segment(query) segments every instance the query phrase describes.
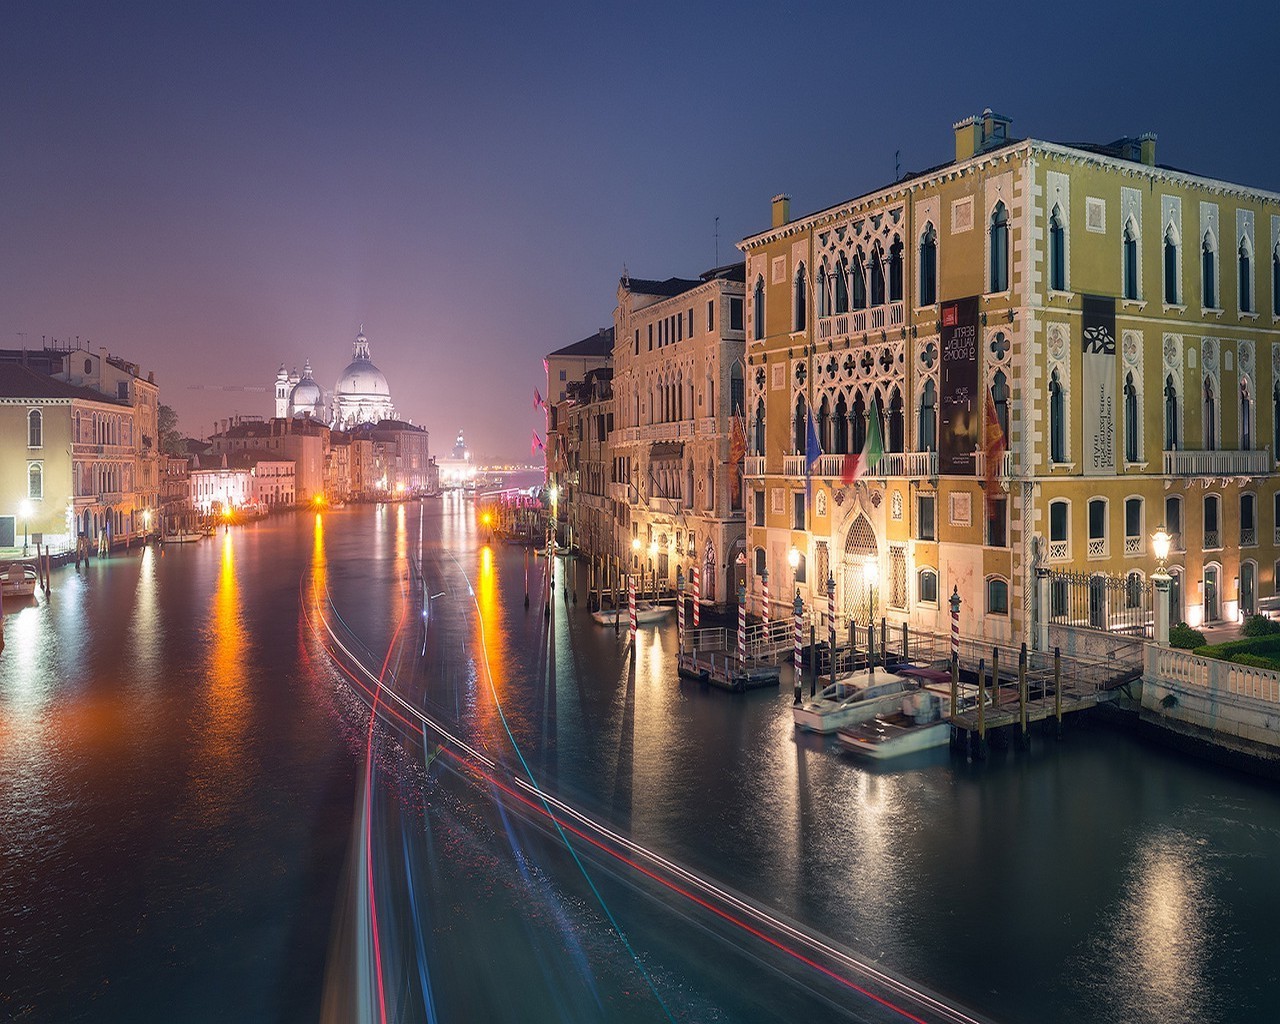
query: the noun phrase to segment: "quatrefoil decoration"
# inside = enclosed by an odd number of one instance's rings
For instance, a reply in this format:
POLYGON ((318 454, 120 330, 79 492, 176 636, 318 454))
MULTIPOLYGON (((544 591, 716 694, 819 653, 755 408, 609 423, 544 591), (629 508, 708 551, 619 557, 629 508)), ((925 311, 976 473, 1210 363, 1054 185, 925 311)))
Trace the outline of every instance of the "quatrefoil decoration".
POLYGON ((847 354, 842 365, 843 372, 847 375, 852 376, 856 369, 856 364, 852 354, 847 354))
POLYGON ((829 379, 834 379, 838 371, 838 365, 835 357, 829 357, 825 364, 825 371, 829 379))
POLYGON ((893 365, 893 358, 891 353, 887 348, 880 352, 879 361, 883 373, 888 373, 893 365))
POLYGON ((755 382, 757 390, 763 390, 766 382, 766 374, 763 367, 758 367, 756 371, 755 382))
POLYGON ((990 350, 994 357, 996 362, 1003 362, 1011 348, 1011 344, 1003 332, 997 332, 990 343, 990 350))
POLYGON ((870 351, 864 351, 859 363, 864 376, 868 376, 874 371, 874 359, 870 351))
POLYGON ((806 366, 802 361, 796 364, 795 373, 795 380, 798 386, 803 386, 806 380, 807 374, 806 366))
POLYGON ((920 354, 921 363, 928 369, 932 369, 936 362, 938 357, 938 348, 935 343, 929 342, 924 348, 920 354))

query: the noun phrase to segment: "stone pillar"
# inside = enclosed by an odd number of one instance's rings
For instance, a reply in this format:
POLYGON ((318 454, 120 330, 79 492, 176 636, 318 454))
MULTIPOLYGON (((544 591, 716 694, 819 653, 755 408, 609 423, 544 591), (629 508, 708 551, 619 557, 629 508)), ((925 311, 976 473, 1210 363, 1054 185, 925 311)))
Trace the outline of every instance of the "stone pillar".
POLYGON ((1171 598, 1171 576, 1162 569, 1158 569, 1151 578, 1155 591, 1154 626, 1154 641, 1163 646, 1168 646, 1170 630, 1171 598))
POLYGON ((1036 623, 1035 640, 1035 648, 1040 651, 1047 652, 1049 648, 1050 591, 1049 582, 1049 570, 1040 566, 1036 571, 1036 578, 1038 619, 1036 623))

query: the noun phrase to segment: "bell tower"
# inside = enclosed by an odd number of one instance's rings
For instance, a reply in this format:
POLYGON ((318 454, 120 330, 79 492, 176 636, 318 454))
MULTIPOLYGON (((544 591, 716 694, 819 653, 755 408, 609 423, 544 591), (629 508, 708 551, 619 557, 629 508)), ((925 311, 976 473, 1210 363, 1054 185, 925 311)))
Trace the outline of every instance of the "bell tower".
POLYGON ((275 382, 275 418, 288 418, 289 377, 282 362, 278 371, 275 382))

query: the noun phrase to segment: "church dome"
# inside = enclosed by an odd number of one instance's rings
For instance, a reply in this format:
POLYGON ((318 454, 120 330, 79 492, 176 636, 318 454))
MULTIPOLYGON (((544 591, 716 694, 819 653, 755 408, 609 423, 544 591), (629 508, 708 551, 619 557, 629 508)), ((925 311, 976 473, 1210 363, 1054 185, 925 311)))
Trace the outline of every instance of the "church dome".
POLYGON ((320 388, 313 378, 309 360, 304 366, 303 375, 290 393, 290 404, 295 416, 304 413, 310 413, 313 417, 318 415, 323 402, 323 395, 320 388))
POLYGON ((353 359, 342 372, 338 379, 335 390, 335 395, 389 397, 389 387, 386 377, 370 360, 368 342, 362 330, 357 338, 354 346, 353 359))

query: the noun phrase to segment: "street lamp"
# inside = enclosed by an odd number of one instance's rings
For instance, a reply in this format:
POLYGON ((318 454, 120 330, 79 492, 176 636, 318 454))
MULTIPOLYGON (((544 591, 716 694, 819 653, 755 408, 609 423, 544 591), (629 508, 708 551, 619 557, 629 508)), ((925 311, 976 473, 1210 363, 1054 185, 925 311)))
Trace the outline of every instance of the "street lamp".
POLYGON ((32 513, 32 507, 29 500, 24 499, 19 503, 18 510, 19 515, 23 522, 23 534, 24 538, 23 551, 23 556, 26 557, 28 553, 28 521, 32 513))
POLYGON ((788 563, 794 572, 799 567, 800 554, 798 548, 793 546, 789 551, 787 557, 788 563))
POLYGON ((1152 538, 1152 547, 1158 561, 1158 566, 1151 578, 1155 593, 1154 639, 1157 644, 1168 645, 1169 641, 1171 604, 1171 585, 1172 579, 1166 568, 1166 560, 1169 554, 1172 538, 1162 523, 1152 538))
POLYGON ((1153 550, 1158 560, 1157 572, 1165 573, 1165 564, 1171 547, 1172 537, 1162 524, 1157 530, 1152 539, 1153 550))

